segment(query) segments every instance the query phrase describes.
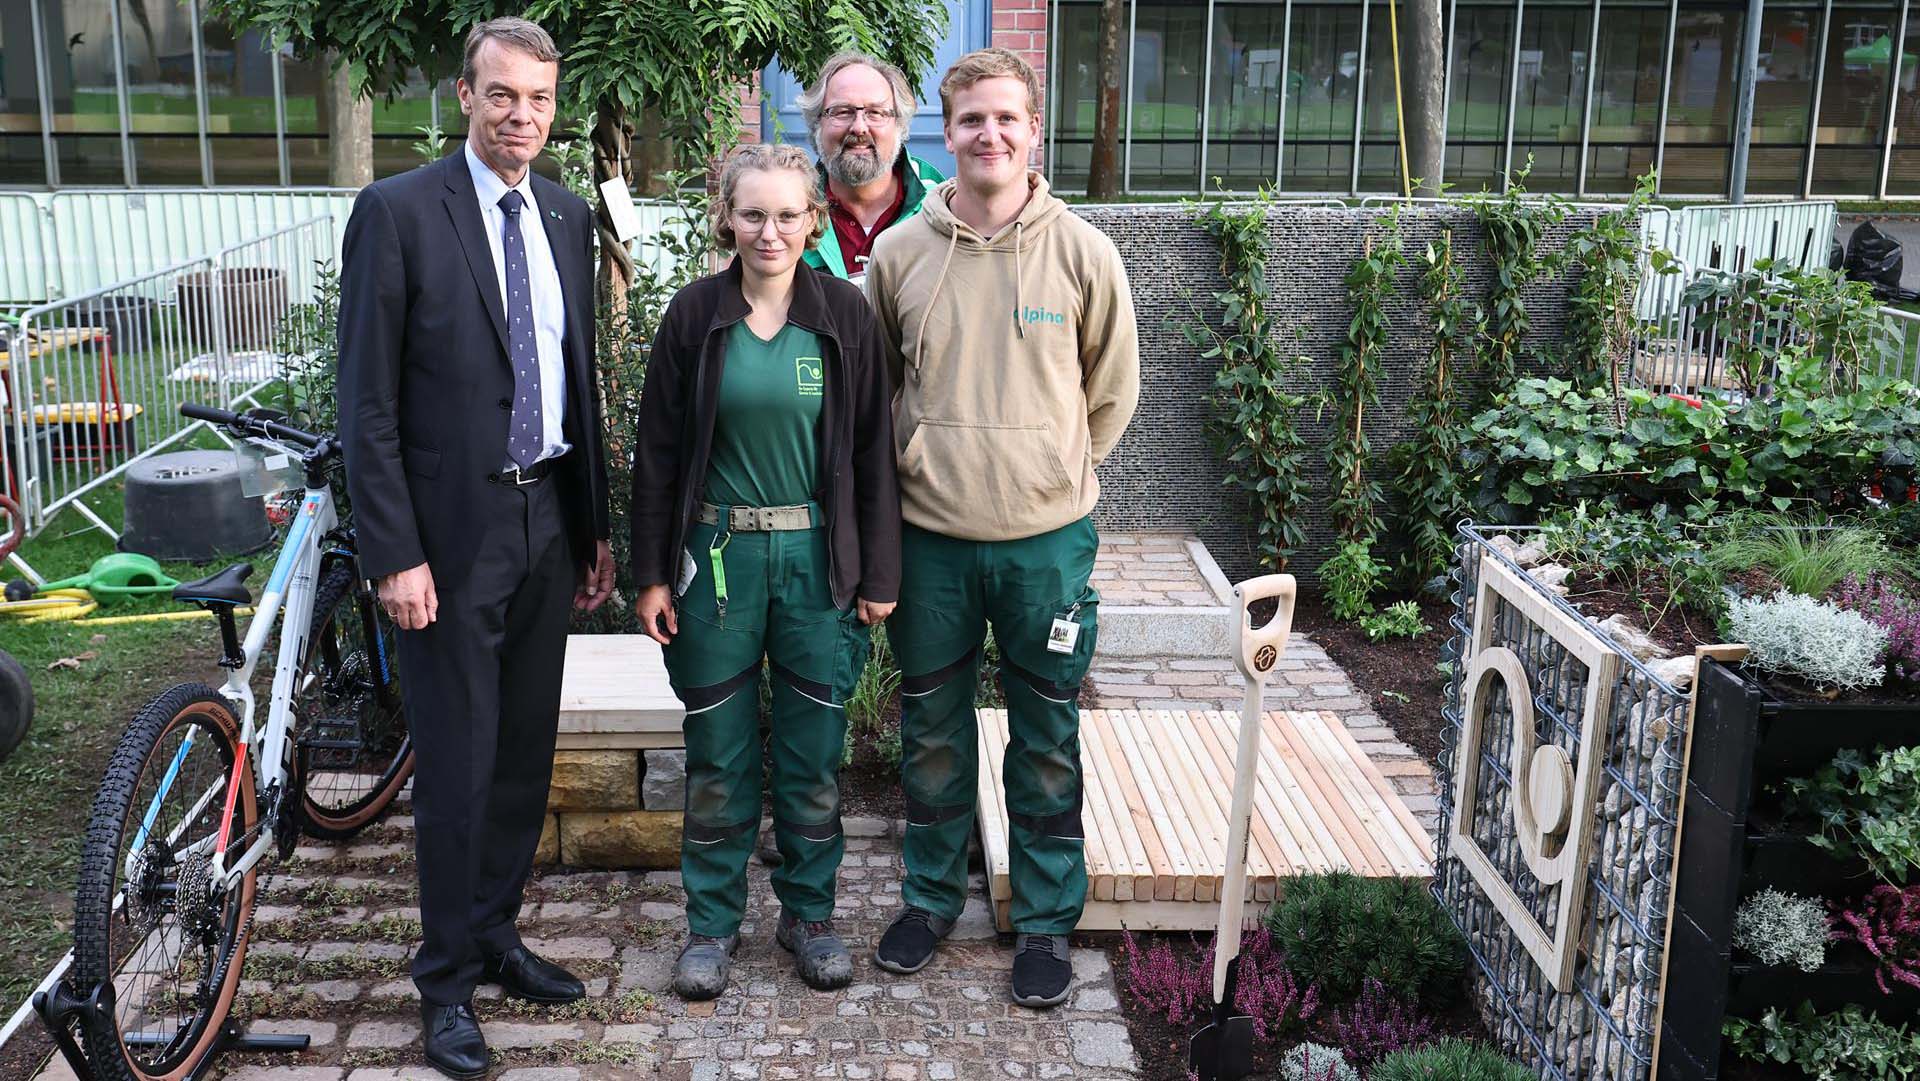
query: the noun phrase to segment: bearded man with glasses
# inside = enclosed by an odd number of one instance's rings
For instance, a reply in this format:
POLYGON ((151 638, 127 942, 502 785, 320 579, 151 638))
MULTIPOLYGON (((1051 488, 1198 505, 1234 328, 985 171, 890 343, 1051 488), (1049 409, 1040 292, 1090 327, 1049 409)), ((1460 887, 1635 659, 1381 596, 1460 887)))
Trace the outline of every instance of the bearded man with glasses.
POLYGON ((874 241, 887 228, 918 213, 924 194, 944 179, 930 164, 904 153, 904 141, 918 103, 904 74, 895 66, 858 52, 846 51, 829 58, 816 82, 800 97, 801 110, 820 161, 819 167, 827 197, 830 230, 804 254, 807 264, 860 285, 874 241))

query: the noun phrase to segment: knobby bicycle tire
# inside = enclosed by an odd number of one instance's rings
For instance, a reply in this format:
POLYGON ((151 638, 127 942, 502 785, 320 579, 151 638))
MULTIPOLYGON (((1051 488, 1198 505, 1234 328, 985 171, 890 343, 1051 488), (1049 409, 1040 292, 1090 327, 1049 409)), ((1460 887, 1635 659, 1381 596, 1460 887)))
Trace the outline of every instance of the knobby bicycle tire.
MULTIPOLYGON (((366 793, 338 807, 315 799, 309 776, 301 776, 301 827, 308 836, 325 840, 349 839, 375 821, 393 802, 412 773, 414 760, 410 740, 405 733, 405 717, 397 702, 391 704, 392 716, 378 717, 367 711, 383 709, 379 701, 368 701, 356 717, 357 739, 371 739, 382 725, 368 723, 373 720, 398 727, 398 741, 390 755, 375 748, 377 772, 366 793)), ((371 616, 377 628, 387 619, 371 596, 361 598, 357 570, 352 562, 335 562, 324 575, 316 594, 302 672, 319 672, 321 687, 336 681, 340 674, 329 670, 324 648, 338 619, 361 620, 371 616)), ((300 742, 310 729, 310 720, 297 714, 292 734, 297 769, 302 769, 300 742)), ((390 680, 398 680, 392 671, 397 659, 388 652, 383 662, 390 680)), ((363 665, 371 675, 374 662, 362 653, 357 662, 347 657, 346 663, 363 665)))
MULTIPOLYGON (((69 981, 81 995, 116 976, 129 951, 133 912, 113 909, 123 863, 121 847, 130 828, 140 829, 147 808, 141 802, 142 777, 155 770, 163 777, 171 764, 155 755, 166 735, 191 725, 196 742, 207 738, 228 781, 234 776, 235 755, 246 755, 239 743, 240 727, 227 700, 208 685, 189 683, 174 686, 153 699, 133 718, 113 754, 95 799, 87 828, 76 895, 73 966, 69 981), (115 926, 130 928, 128 936, 116 939, 115 926)), ((217 1048, 220 1030, 231 1009, 244 964, 257 886, 257 870, 248 870, 235 894, 223 898, 214 944, 201 947, 204 978, 198 984, 192 1011, 175 1029, 178 1036, 156 1061, 140 1061, 127 1045, 120 1023, 124 1010, 149 1008, 147 1003, 117 1002, 112 1016, 85 1018, 82 1026, 89 1060, 101 1081, 180 1081, 217 1048)), ((231 837, 246 838, 258 820, 251 758, 240 765, 231 837)), ((131 944, 140 949, 163 932, 158 925, 131 944)), ((177 922, 180 891, 177 875, 173 892, 177 922)), ((191 933, 174 924, 183 943, 191 933)), ((230 851, 237 854, 245 845, 230 841, 230 851)), ((214 826, 225 812, 217 809, 214 826)))

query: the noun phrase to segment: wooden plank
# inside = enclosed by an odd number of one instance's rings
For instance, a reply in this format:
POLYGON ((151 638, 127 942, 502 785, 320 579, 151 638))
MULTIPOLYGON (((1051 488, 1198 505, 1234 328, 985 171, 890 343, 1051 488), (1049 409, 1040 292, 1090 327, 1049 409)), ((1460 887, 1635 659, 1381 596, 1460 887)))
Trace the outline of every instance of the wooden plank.
MULTIPOLYGON (((1284 845, 1267 824, 1270 819, 1278 820, 1269 795, 1256 784, 1249 833, 1247 886, 1250 899, 1257 901, 1272 900, 1278 880, 1288 874, 1299 856, 1289 837, 1284 845)), ((1234 775, 1233 752, 1226 738, 1230 727, 1222 710, 1194 714, 1198 722, 1190 730, 1199 751, 1208 755, 1214 766, 1214 783, 1208 787, 1220 801, 1222 820, 1230 831, 1232 786, 1230 779, 1234 775)), ((1238 853, 1225 853, 1223 858, 1234 859, 1238 853)))
POLYGON ((1130 890, 1133 899, 1143 901, 1156 899, 1157 880, 1148 849, 1135 821, 1124 768, 1116 769, 1107 745, 1106 710, 1095 710, 1083 715, 1080 733, 1083 764, 1088 772, 1098 774, 1109 811, 1122 845, 1116 855, 1131 872, 1130 890))
POLYGON ((1322 718, 1327 735, 1356 763, 1357 774, 1367 782, 1402 834, 1411 844, 1410 854, 1423 869, 1416 873, 1420 877, 1431 875, 1433 858, 1432 840, 1387 778, 1378 769, 1336 715, 1323 711, 1322 718))
POLYGON ((1133 901, 1135 878, 1127 852, 1124 837, 1109 805, 1103 777, 1089 766, 1095 765, 1086 748, 1085 731, 1087 726, 1083 722, 1080 744, 1084 802, 1083 817, 1091 815, 1098 824, 1109 869, 1110 894, 1103 897, 1096 894, 1098 900, 1133 901))
POLYGON ((1195 839, 1188 855, 1194 877, 1194 901, 1211 903, 1217 900, 1216 890, 1222 873, 1220 853, 1226 848, 1222 833, 1223 819, 1215 819, 1212 802, 1201 795, 1203 783, 1187 755, 1183 753, 1184 741, 1170 732, 1170 714, 1157 710, 1140 712, 1141 733, 1168 777, 1173 798, 1169 806, 1195 839))
POLYGON ((1376 864, 1380 862, 1377 850, 1365 842, 1364 833, 1342 817, 1341 801, 1312 749, 1299 743, 1287 724, 1265 726, 1276 754, 1301 781, 1303 809, 1313 815, 1333 851, 1338 853, 1339 864, 1359 875, 1371 877, 1384 873, 1384 869, 1376 871, 1376 864))
POLYGON ((1282 755, 1282 746, 1269 734, 1262 739, 1260 749, 1265 781, 1274 802, 1277 821, 1300 852, 1300 859, 1293 869, 1297 872, 1325 872, 1347 866, 1347 859, 1307 796, 1305 776, 1282 755))
POLYGON ((575 736, 651 733, 669 736, 672 741, 656 744, 592 742, 583 740, 575 746, 684 746, 682 731, 684 709, 670 687, 660 645, 644 634, 606 635, 572 634, 567 639, 560 697, 559 733, 562 740, 575 736))
POLYGON ((1196 881, 1196 896, 1201 896, 1203 884, 1209 901, 1220 900, 1227 844, 1226 809, 1219 799, 1210 758, 1204 770, 1199 763, 1199 754, 1195 748, 1197 740, 1189 731, 1194 722, 1190 713, 1175 711, 1156 715, 1159 723, 1156 737, 1171 754, 1188 780, 1179 790, 1204 847, 1196 861, 1196 881))
POLYGON ((1306 723, 1296 723, 1296 715, 1290 713, 1275 720, 1276 738, 1285 738, 1307 758, 1318 784, 1340 827, 1348 833, 1358 851, 1363 853, 1374 877, 1397 876, 1394 850, 1381 834, 1384 827, 1371 809, 1358 802, 1358 795, 1345 768, 1346 761, 1332 746, 1319 740, 1317 717, 1310 713, 1302 714, 1306 723))
POLYGON ((1165 896, 1156 881, 1155 900, 1193 901, 1193 869, 1186 853, 1189 842, 1181 833, 1182 815, 1167 813, 1166 782, 1156 771, 1160 765, 1153 756, 1142 752, 1141 720, 1137 710, 1108 712, 1108 719, 1114 745, 1121 752, 1136 785, 1140 801, 1135 813, 1144 813, 1152 825, 1152 835, 1160 844, 1170 881, 1165 896))
POLYGON ((987 874, 989 898, 997 901, 1010 899, 1010 855, 1004 803, 999 791, 1004 744, 1000 741, 990 709, 976 712, 976 734, 981 771, 977 789, 977 813, 987 874))
POLYGON ((1397 877, 1412 877, 1420 873, 1421 861, 1389 810, 1379 804, 1377 795, 1361 774, 1363 755, 1359 761, 1346 754, 1328 730, 1327 720, 1318 713, 1299 712, 1286 715, 1295 736, 1313 746, 1339 791, 1340 804, 1350 819, 1358 822, 1379 855, 1378 866, 1382 874, 1390 872, 1397 877))

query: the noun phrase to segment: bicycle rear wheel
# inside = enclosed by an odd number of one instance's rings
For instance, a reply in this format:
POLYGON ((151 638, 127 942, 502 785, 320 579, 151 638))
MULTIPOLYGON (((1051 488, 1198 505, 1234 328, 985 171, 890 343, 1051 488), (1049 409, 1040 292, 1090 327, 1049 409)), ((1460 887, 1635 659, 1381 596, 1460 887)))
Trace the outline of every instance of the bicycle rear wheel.
POLYGON ((229 864, 255 840, 258 820, 252 766, 239 742, 240 726, 226 700, 208 685, 180 684, 159 695, 134 717, 111 759, 89 818, 76 899, 73 970, 68 980, 82 995, 111 980, 115 994, 111 1017, 89 1017, 83 1025, 88 1056, 98 1077, 119 1081, 181 1081, 214 1049, 239 983, 257 888, 253 869, 230 886, 214 880, 211 864, 224 836, 229 864))
POLYGON ((293 748, 302 797, 302 828, 308 835, 322 839, 344 839, 369 826, 392 803, 412 772, 413 758, 403 713, 395 654, 397 631, 350 562, 338 562, 326 572, 317 591, 305 659, 295 690, 293 748))

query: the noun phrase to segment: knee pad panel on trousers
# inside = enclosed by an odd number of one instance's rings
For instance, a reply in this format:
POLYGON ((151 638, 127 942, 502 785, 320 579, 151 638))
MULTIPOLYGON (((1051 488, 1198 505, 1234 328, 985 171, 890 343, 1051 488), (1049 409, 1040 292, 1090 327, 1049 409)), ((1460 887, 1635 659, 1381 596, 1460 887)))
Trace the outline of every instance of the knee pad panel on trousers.
POLYGON ((951 662, 924 674, 902 676, 900 690, 903 696, 916 698, 928 695, 941 688, 954 679, 972 673, 979 653, 979 646, 969 647, 960 657, 951 662))
POLYGON ((775 678, 786 684, 792 690, 818 704, 833 709, 842 709, 844 704, 838 699, 834 688, 825 683, 803 677, 777 661, 769 659, 769 665, 775 678))
POLYGON ((1082 819, 1083 794, 1076 783, 1071 806, 1065 810, 1043 815, 1028 814, 1009 808, 1008 815, 1010 823, 1030 831, 1038 836, 1077 839, 1084 839, 1082 819))
POLYGON ((760 669, 760 663, 758 659, 733 676, 719 683, 705 686, 676 688, 689 715, 707 711, 724 704, 753 685, 760 669))
POLYGON ((756 830, 758 826, 757 818, 734 824, 717 824, 703 820, 690 810, 683 819, 683 837, 689 843, 701 845, 717 844, 756 830))

